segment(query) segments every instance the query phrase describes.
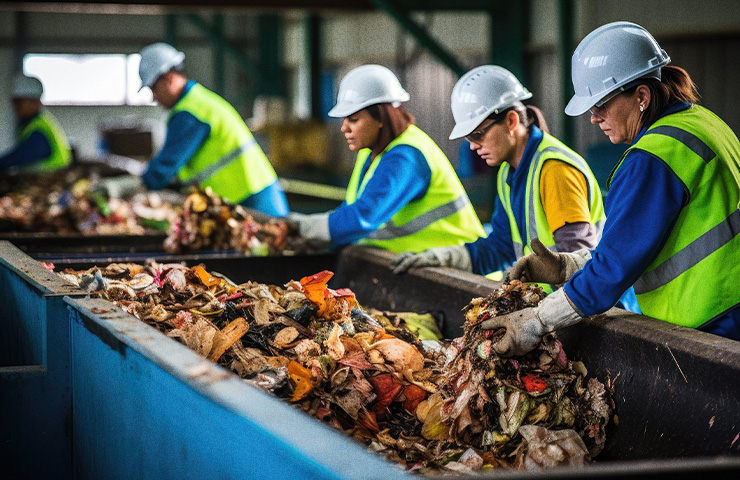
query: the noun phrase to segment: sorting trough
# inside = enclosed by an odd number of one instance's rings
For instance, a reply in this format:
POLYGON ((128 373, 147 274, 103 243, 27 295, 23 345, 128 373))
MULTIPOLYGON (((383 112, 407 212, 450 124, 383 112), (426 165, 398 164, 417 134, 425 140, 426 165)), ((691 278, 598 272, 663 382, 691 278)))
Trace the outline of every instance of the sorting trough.
POLYGON ((46 232, 0 232, 0 241, 5 240, 12 243, 21 250, 35 257, 37 255, 59 257, 80 254, 94 254, 98 255, 103 253, 130 254, 140 252, 149 252, 153 254, 163 253, 163 243, 167 236, 164 232, 155 232, 139 235, 107 235, 61 234, 46 232))
MULTIPOLYGON (((212 363, 103 300, 85 298, 9 243, 0 241, 0 277, 4 286, 0 304, 0 353, 0 397, 0 462, 31 478, 412 478, 364 447, 283 402, 244 383, 236 375, 212 363)), ((615 310, 560 332, 568 356, 584 361, 592 374, 602 379, 619 374, 615 401, 620 425, 611 427, 606 448, 595 464, 579 470, 559 469, 542 472, 495 472, 474 478, 673 478, 687 474, 737 479, 740 472, 740 343, 615 310)), ((281 284, 325 268, 336 272, 329 286, 351 288, 364 306, 393 310, 439 310, 445 314, 444 334, 449 337, 461 335, 462 309, 473 297, 488 294, 497 284, 477 276, 447 269, 420 269, 401 276, 390 274, 391 253, 351 246, 319 266, 299 257, 254 267, 254 258, 229 259, 220 265, 205 265, 239 282, 282 277, 281 284)))

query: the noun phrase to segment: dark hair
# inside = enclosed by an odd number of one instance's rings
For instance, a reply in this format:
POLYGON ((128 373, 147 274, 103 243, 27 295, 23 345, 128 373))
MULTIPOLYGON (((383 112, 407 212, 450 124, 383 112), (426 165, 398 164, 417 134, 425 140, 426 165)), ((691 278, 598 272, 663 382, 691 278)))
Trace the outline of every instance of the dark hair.
POLYGON ((513 110, 518 114, 520 122, 528 128, 532 125, 536 126, 546 133, 549 133, 549 129, 546 122, 544 115, 538 107, 531 105, 525 105, 520 102, 516 102, 513 106, 497 114, 492 115, 488 117, 496 121, 502 120, 509 110, 513 110))
POLYGON ((700 97, 696 85, 685 70, 679 66, 668 65, 661 68, 661 80, 653 78, 646 78, 641 83, 645 85, 650 89, 651 95, 651 101, 642 119, 643 125, 652 125, 659 117, 662 111, 670 104, 676 101, 681 101, 689 103, 698 103, 700 97))
POLYGON ((415 123, 415 119, 413 115, 402 106, 394 107, 389 103, 382 103, 365 107, 371 117, 382 124, 376 144, 371 147, 372 151, 371 155, 373 158, 385 150, 388 145, 411 125, 415 123))

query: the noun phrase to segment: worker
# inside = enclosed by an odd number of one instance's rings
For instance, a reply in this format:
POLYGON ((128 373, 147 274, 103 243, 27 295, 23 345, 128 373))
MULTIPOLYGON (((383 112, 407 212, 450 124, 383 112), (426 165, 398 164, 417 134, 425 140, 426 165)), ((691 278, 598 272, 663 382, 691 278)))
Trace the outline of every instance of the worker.
POLYGON ((584 159, 557 139, 547 133, 547 127, 540 109, 521 103, 532 95, 511 72, 500 66, 486 65, 472 69, 461 77, 452 90, 451 105, 455 124, 449 139, 467 138, 471 148, 491 167, 498 167, 496 203, 491 221, 492 231, 488 236, 460 246, 434 248, 421 253, 404 252, 393 260, 393 271, 398 274, 411 267, 432 266, 447 266, 483 275, 508 269, 517 259, 531 252, 531 241, 538 239, 546 246, 560 252, 584 251, 595 246, 601 234, 604 216, 601 192, 596 180, 584 159))
POLYGON ((382 248, 396 253, 408 250, 419 251, 438 246, 459 245, 484 235, 484 230, 462 185, 447 157, 431 138, 415 125, 414 116, 400 104, 411 98, 390 69, 380 65, 363 65, 348 72, 340 82, 336 105, 329 112, 330 116, 343 119, 341 128, 350 150, 357 153, 357 159, 347 187, 345 201, 333 211, 309 215, 292 213, 290 217, 297 225, 300 235, 333 248, 355 243, 382 248))
POLYGON ((49 112, 42 108, 41 98, 44 92, 42 81, 35 77, 20 74, 15 79, 11 97, 14 112, 18 121, 17 130, 17 143, 11 151, 0 157, 0 169, 6 169, 10 167, 18 167, 26 171, 32 171, 51 172, 68 167, 72 161, 72 154, 66 135, 56 120, 49 112))
POLYGON ((594 251, 586 257, 545 251, 522 259, 511 269, 512 278, 566 284, 535 307, 490 319, 481 326, 487 329, 505 327, 506 332, 494 349, 502 355, 521 355, 535 348, 544 334, 578 322, 584 317, 606 311, 626 288, 633 284, 641 312, 656 319, 740 340, 740 291, 736 286, 740 271, 740 143, 729 126, 709 110, 697 104, 698 96, 695 84, 683 68, 668 65, 670 58, 646 29, 628 22, 614 22, 596 29, 583 39, 572 56, 572 77, 575 93, 564 111, 573 117, 589 111, 591 123, 599 126, 612 142, 630 145, 608 179, 609 194, 606 203, 607 219, 602 238, 594 251))
POLYGON ((155 101, 170 110, 165 141, 162 149, 149 163, 141 179, 147 188, 156 190, 167 186, 176 176, 182 184, 197 185, 202 188, 209 187, 231 204, 238 204, 275 216, 284 217, 289 211, 287 200, 272 166, 237 111, 223 98, 187 77, 183 70, 184 54, 166 43, 155 43, 142 49, 139 72, 143 87, 150 87, 155 101))

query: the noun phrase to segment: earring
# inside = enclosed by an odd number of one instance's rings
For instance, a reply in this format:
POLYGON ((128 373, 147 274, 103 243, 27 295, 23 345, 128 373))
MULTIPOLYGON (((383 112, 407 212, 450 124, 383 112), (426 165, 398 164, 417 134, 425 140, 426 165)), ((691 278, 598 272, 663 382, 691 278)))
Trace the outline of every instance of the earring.
POLYGON ((643 105, 640 105, 639 107, 641 113, 642 111, 643 113, 644 109, 643 105))

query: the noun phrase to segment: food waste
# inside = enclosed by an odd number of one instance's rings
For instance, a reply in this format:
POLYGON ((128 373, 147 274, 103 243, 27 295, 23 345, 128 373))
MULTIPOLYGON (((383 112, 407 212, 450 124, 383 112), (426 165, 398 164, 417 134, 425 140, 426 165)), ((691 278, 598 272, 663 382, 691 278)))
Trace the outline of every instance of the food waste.
POLYGON ((164 246, 165 252, 173 254, 179 254, 203 251, 237 251, 249 256, 290 255, 305 253, 311 250, 307 242, 284 220, 266 215, 254 210, 249 210, 239 205, 231 205, 208 187, 204 190, 194 189, 185 199, 182 210, 170 227, 164 246))
POLYGON ((128 198, 109 198, 95 189, 96 179, 85 176, 85 172, 79 169, 71 169, 64 172, 52 174, 41 173, 7 176, 0 185, 0 231, 11 232, 49 232, 61 235, 143 235, 148 233, 165 232, 177 215, 177 206, 183 197, 173 193, 168 196, 158 192, 140 192, 128 198))
POLYGON ((487 318, 536 305, 545 295, 542 289, 515 281, 503 284, 486 297, 473 299, 465 308, 464 336, 450 340, 442 339, 432 315, 391 312, 363 308, 351 289, 327 287, 333 272, 325 271, 277 286, 249 281, 239 284, 201 265, 165 264, 150 260, 145 264, 117 263, 82 271, 64 270, 58 274, 84 289, 109 301, 206 358, 225 367, 255 387, 285 400, 309 415, 341 431, 408 471, 431 475, 480 473, 496 469, 538 469, 564 465, 579 466, 591 461, 603 448, 612 411, 613 380, 588 379, 585 365, 568 359, 555 335, 550 333, 534 351, 521 357, 501 358, 491 348, 500 332, 482 330, 479 325, 487 318))
POLYGON ((52 175, 41 173, 10 176, 0 181, 0 232, 47 232, 62 235, 126 235, 167 234, 162 246, 165 252, 175 254, 215 251, 239 252, 249 256, 286 255, 301 254, 317 250, 309 242, 298 235, 296 229, 286 222, 237 205, 231 205, 208 188, 204 190, 193 188, 187 196, 171 190, 156 192, 139 191, 123 198, 108 197, 96 188, 98 175, 85 176, 86 170, 71 169, 62 173, 52 175))

